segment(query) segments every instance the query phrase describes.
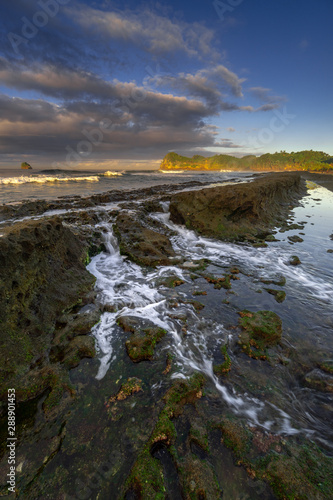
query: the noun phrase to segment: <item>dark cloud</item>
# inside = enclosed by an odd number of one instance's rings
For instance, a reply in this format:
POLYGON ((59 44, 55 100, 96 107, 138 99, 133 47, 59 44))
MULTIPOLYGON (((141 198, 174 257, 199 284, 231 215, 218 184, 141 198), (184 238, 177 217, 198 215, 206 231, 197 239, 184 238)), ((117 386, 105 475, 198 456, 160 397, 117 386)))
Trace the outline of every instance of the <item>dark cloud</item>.
POLYGON ((21 152, 45 159, 49 156, 63 162, 71 151, 78 154, 83 143, 91 149, 89 158, 103 159, 110 158, 161 158, 168 150, 189 151, 210 147, 235 148, 239 146, 228 139, 219 139, 219 129, 207 123, 224 112, 244 112, 251 113, 275 109, 283 99, 269 95, 268 88, 252 87, 251 92, 262 104, 258 109, 245 103, 247 95, 243 88, 244 79, 218 61, 213 31, 200 23, 189 23, 173 16, 169 10, 167 15, 146 9, 126 10, 93 7, 79 1, 72 0, 60 6, 55 16, 49 15, 45 26, 35 29, 32 24, 41 8, 39 1, 14 0, 6 3, 1 21, 0 78, 3 86, 21 97, 0 94, 0 153, 3 158, 21 152), (181 57, 182 72, 176 69, 163 73, 156 63, 159 59, 170 68, 176 68, 181 57), (194 71, 186 70, 194 65, 203 67, 194 71), (33 30, 30 37, 28 25, 33 30))
POLYGON ((57 118, 59 113, 55 106, 41 99, 29 99, 13 98, 0 94, 0 111, 1 121, 29 123, 35 123, 54 122, 57 118))

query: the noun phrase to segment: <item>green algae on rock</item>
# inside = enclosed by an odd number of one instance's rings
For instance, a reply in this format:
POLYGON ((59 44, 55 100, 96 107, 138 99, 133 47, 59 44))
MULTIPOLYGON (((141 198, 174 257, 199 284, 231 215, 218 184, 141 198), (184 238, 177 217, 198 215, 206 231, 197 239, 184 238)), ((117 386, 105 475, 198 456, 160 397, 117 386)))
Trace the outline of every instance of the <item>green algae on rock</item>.
POLYGON ((301 262, 298 256, 294 255, 292 256, 291 256, 289 260, 289 264, 293 266, 296 266, 301 264, 301 262))
POLYGON ((138 377, 129 377, 126 382, 122 384, 119 390, 116 395, 110 397, 108 401, 110 403, 112 403, 116 401, 121 401, 126 399, 130 396, 134 394, 143 390, 142 387, 142 380, 137 378, 138 377))
POLYGON ((288 172, 289 173, 269 174, 258 178, 251 182, 184 192, 174 194, 171 198, 170 208, 171 220, 177 223, 186 225, 189 229, 193 229, 204 235, 230 241, 244 241, 254 239, 258 233, 269 234, 268 230, 276 225, 281 218, 287 214, 291 203, 295 203, 304 193, 304 183, 298 173, 288 172))
POLYGON ((285 299, 286 297, 286 293, 285 291, 268 288, 265 288, 265 289, 269 294, 273 295, 275 299, 278 303, 282 303, 285 299))
POLYGON ((271 311, 264 311, 252 312, 245 310, 238 313, 241 317, 239 320, 240 325, 243 330, 239 336, 239 343, 246 354, 256 359, 267 359, 266 348, 274 346, 281 340, 282 332, 282 322, 278 315, 271 311))
MULTIPOLYGON (((205 378, 201 373, 197 373, 187 380, 176 380, 164 397, 165 406, 160 413, 156 424, 149 439, 134 464, 125 484, 125 494, 133 491, 137 498, 144 500, 149 498, 156 499, 163 499, 166 495, 166 490, 162 466, 159 460, 152 456, 153 445, 160 443, 167 447, 173 459, 177 464, 178 455, 174 445, 176 437, 176 431, 175 426, 171 419, 178 417, 183 411, 185 404, 194 403, 202 397, 202 389, 205 382, 205 378)), ((179 463, 178 467, 180 475, 186 472, 181 469, 179 463)), ((188 496, 185 498, 192 498, 188 496)), ((201 498, 197 496, 194 498, 201 498)))
POLYGON ((263 480, 271 486, 274 493, 279 499, 304 499, 311 498, 321 500, 330 499, 333 486, 333 476, 332 472, 333 458, 327 456, 314 444, 310 441, 306 444, 299 443, 297 439, 292 436, 284 437, 270 433, 254 427, 249 427, 243 424, 234 417, 226 416, 214 425, 222 431, 222 439, 225 446, 232 450, 238 464, 244 466, 250 477, 263 480))
POLYGON ((131 332, 132 334, 130 338, 125 342, 127 353, 133 362, 139 362, 145 360, 151 360, 153 357, 156 344, 167 334, 166 330, 151 324, 146 327, 141 327, 137 319, 125 316, 118 318, 117 322, 120 327, 122 327, 125 332, 131 332))
POLYGON ((168 237, 144 226, 139 220, 134 219, 126 213, 122 213, 118 215, 114 228, 114 232, 119 242, 120 253, 129 257, 134 262, 140 265, 155 267, 158 265, 168 265, 175 264, 175 253, 168 237))
MULTIPOLYGON (((66 311, 73 311, 75 306, 82 304, 82 300, 93 287, 95 279, 85 268, 84 263, 87 251, 87 244, 63 225, 60 219, 58 217, 36 221, 21 222, 5 228, 0 243, 0 327, 0 391, 2 395, 9 383, 18 389, 21 400, 31 398, 41 393, 48 384, 49 376, 45 380, 43 369, 49 370, 48 352, 61 344, 64 352, 62 359, 75 356, 75 350, 79 359, 84 356, 87 349, 79 345, 70 344, 74 336, 60 340, 56 331, 56 320, 66 311), (34 372, 34 391, 26 387, 26 376, 33 366, 38 367, 34 372), (25 387, 27 391, 19 391, 20 386, 25 387)), ((88 355, 93 355, 93 346, 90 346, 88 355)))
POLYGON ((218 375, 222 375, 229 373, 229 372, 231 368, 231 360, 228 354, 226 345, 222 345, 220 349, 222 354, 224 357, 224 361, 223 363, 219 365, 215 365, 213 368, 214 373, 218 375))

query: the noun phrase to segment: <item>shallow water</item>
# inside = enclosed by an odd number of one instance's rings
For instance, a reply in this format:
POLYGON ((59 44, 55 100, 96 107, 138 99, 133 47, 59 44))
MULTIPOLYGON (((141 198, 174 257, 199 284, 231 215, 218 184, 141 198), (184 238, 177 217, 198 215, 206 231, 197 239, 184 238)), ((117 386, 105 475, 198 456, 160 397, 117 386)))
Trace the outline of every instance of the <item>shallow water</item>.
POLYGON ((100 366, 96 377, 101 380, 119 355, 119 338, 122 333, 116 322, 120 316, 131 316, 152 322, 168 331, 168 342, 176 361, 176 369, 172 377, 185 378, 195 371, 203 372, 220 395, 221 405, 247 419, 248 423, 276 433, 288 435, 300 433, 316 440, 333 451, 333 436, 331 425, 333 398, 331 394, 318 392, 307 387, 293 371, 301 364, 308 366, 309 370, 320 362, 333 357, 332 315, 333 293, 333 254, 326 252, 333 244, 329 237, 333 231, 333 194, 320 186, 303 199, 302 206, 295 208, 291 223, 305 221, 304 229, 277 232, 276 236, 280 241, 269 243, 267 248, 255 248, 204 238, 185 228, 170 222, 168 212, 151 215, 176 232, 171 239, 176 254, 185 256, 189 262, 205 258, 210 260, 208 272, 218 275, 235 265, 241 270, 240 279, 233 282, 231 291, 213 289, 203 278, 191 279, 191 271, 177 267, 161 267, 153 271, 145 270, 120 255, 117 242, 112 232, 112 224, 104 228, 108 252, 95 257, 87 269, 96 276, 100 302, 116 306, 116 313, 103 313, 101 321, 93 330, 99 349, 100 366), (236 355, 238 332, 235 328, 238 320, 237 312, 245 308, 254 311, 265 309, 275 311, 283 320, 283 348, 280 353, 289 358, 287 367, 278 362, 272 363, 251 360, 244 355, 236 355), (213 365, 217 362, 220 344, 228 343, 235 372, 232 377, 223 383, 213 374, 213 365), (286 291, 286 300, 281 304, 265 291, 261 278, 277 279, 280 275, 286 278, 286 286, 274 288, 286 291), (184 280, 184 284, 174 289, 169 289, 160 284, 162 277, 175 275, 184 280), (173 300, 182 301, 198 299, 206 306, 199 314, 191 304, 182 303, 175 313, 173 300), (304 242, 291 244, 287 237, 301 232, 304 242), (296 254, 303 263, 299 266, 289 266, 289 258, 296 254), (186 315, 187 335, 182 334, 182 320, 186 315), (193 297, 194 291, 207 291, 207 296, 193 297))

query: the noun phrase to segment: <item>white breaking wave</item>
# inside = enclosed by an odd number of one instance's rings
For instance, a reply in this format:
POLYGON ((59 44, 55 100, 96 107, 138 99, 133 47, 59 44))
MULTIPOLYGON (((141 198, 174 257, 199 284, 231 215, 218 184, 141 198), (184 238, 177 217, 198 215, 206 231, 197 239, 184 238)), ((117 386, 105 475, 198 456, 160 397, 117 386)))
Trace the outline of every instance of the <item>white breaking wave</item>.
POLYGON ((184 173, 184 170, 160 170, 160 172, 167 174, 177 174, 184 173))
POLYGON ((95 182, 99 182, 99 176, 64 177, 60 177, 44 175, 39 175, 34 177, 24 176, 0 179, 0 185, 10 185, 8 184, 20 185, 28 183, 37 183, 41 184, 46 183, 71 182, 78 182, 82 181, 95 182))
POLYGON ((122 176, 124 172, 114 171, 107 171, 101 174, 98 175, 100 176, 108 177, 115 176, 122 176))

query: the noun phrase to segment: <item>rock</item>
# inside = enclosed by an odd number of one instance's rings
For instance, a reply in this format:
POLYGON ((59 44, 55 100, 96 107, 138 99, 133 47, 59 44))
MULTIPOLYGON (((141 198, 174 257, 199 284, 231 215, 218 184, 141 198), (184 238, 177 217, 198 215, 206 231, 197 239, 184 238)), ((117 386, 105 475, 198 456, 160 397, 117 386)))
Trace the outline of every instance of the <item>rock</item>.
POLYGON ((333 249, 329 249, 328 248, 327 253, 333 253, 333 249))
MULTIPOLYGON (((63 226, 60 219, 56 218, 17 223, 3 230, 3 236, 0 240, 0 386, 1 395, 9 385, 18 388, 22 385, 31 367, 38 366, 34 379, 37 393, 42 386, 42 368, 49 367, 48 352, 53 344, 55 336, 56 319, 62 315, 64 310, 68 311, 82 303, 82 299, 93 286, 96 279, 85 269, 87 246, 67 228, 63 226), (41 380, 37 381, 39 372, 41 380)), ((34 396, 34 391, 27 391, 30 397, 34 396)))
POLYGON ((265 289, 269 294, 274 295, 275 299, 278 303, 282 303, 285 300, 286 294, 284 291, 272 289, 266 288, 265 289))
POLYGON ((126 399, 130 396, 138 392, 143 391, 142 386, 142 380, 136 377, 129 377, 125 383, 123 383, 116 395, 110 397, 108 401, 112 403, 116 401, 121 401, 126 399))
POLYGON ((125 316, 118 318, 117 323, 125 332, 131 332, 132 334, 126 342, 126 347, 127 353, 133 362, 139 362, 145 360, 151 360, 153 357, 156 344, 161 341, 164 336, 166 335, 167 331, 159 327, 148 321, 143 326, 138 318, 128 316, 125 316))
POLYGON ((266 347, 274 346, 281 340, 282 332, 282 322, 279 316, 275 313, 271 311, 263 311, 253 312, 246 310, 239 312, 241 317, 239 321, 240 325, 243 330, 239 337, 239 343, 241 346, 243 351, 251 357, 263 359, 267 359, 266 347))
POLYGON ((263 283, 268 285, 273 284, 277 286, 284 286, 286 283, 286 278, 282 275, 277 278, 278 279, 272 279, 262 278, 259 280, 263 283))
POLYGON ((21 169, 32 169, 31 165, 26 162, 23 162, 21 165, 21 169))
POLYGON ((163 235, 144 226, 137 220, 125 213, 121 213, 117 218, 114 228, 114 232, 118 239, 121 254, 128 256, 131 260, 141 265, 154 267, 158 265, 175 265, 175 254, 170 241, 167 236, 163 235))
POLYGON ((303 242, 304 240, 300 237, 296 235, 292 236, 288 236, 288 240, 291 242, 295 243, 299 242, 303 242))
POLYGON ((301 262, 298 256, 294 255, 290 257, 289 262, 290 265, 296 266, 301 264, 301 262))
MULTIPOLYGON (((290 203, 294 203, 303 193, 303 183, 298 173, 290 173, 269 174, 256 179, 252 182, 177 193, 171 197, 170 207, 171 221, 180 224, 185 224, 188 228, 196 230, 204 235, 232 241, 254 239, 257 234, 267 234, 270 228, 276 225, 277 220, 288 213, 290 203)), ((259 243, 265 245, 264 241, 259 243)))
POLYGON ((312 388, 318 390, 326 392, 333 392, 333 376, 318 369, 315 369, 305 375, 305 382, 307 386, 312 388))

